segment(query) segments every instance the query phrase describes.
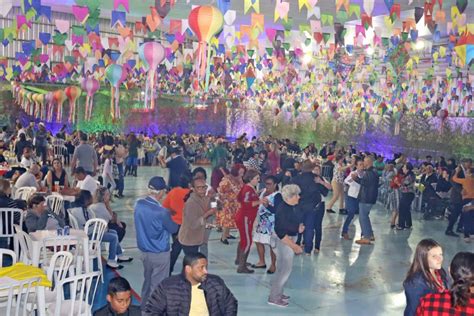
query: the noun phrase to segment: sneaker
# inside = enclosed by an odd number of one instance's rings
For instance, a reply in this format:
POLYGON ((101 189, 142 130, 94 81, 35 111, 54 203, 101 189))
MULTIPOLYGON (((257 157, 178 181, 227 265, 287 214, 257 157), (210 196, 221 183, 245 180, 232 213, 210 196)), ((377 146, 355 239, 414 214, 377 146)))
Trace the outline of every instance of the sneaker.
POLYGON ((220 239, 220 242, 226 245, 229 245, 229 243, 227 239, 222 240, 224 239, 220 239))
POLYGON ((112 260, 108 260, 106 266, 111 269, 115 270, 122 269, 123 267, 123 266, 118 264, 116 261, 112 260))
POLYGON ((354 242, 358 243, 356 244, 363 245, 372 245, 371 241, 368 239, 361 239, 354 242))
POLYGON ((320 253, 320 249, 315 248, 313 251, 314 254, 319 254, 320 253))
POLYGON ((350 240, 348 233, 342 233, 341 236, 342 239, 346 240, 350 240))
POLYGON ((311 252, 308 253, 308 252, 303 253, 307 256, 311 256, 311 252))
POLYGON ((133 258, 128 256, 126 256, 120 255, 122 256, 118 256, 117 261, 120 263, 125 262, 129 262, 133 261, 133 258))
POLYGON ((331 209, 327 209, 326 212, 329 213, 337 213, 331 209))
POLYGON ((281 299, 274 300, 270 300, 270 299, 266 302, 270 305, 273 305, 279 307, 286 307, 290 304, 288 302, 280 298, 281 299))
POLYGON ((470 237, 464 237, 464 241, 467 243, 470 243, 471 241, 470 237))
POLYGON ((445 235, 454 237, 458 237, 460 236, 452 231, 447 231, 446 230, 445 235))
POLYGON ((285 300, 289 300, 290 298, 291 297, 283 294, 281 295, 281 299, 285 300))
POLYGON ((232 235, 230 235, 226 238, 228 239, 232 239, 230 240, 235 239, 236 239, 236 237, 232 235))

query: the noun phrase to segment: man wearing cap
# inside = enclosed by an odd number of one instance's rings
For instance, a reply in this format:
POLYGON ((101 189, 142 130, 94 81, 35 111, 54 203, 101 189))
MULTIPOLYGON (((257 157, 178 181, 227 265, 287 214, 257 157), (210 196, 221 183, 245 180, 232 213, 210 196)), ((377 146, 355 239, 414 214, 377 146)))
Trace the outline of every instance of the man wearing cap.
POLYGON ((142 289, 142 307, 144 307, 150 294, 160 283, 164 279, 169 276, 170 260, 170 236, 178 231, 178 226, 172 219, 169 211, 161 205, 160 201, 165 195, 166 185, 165 181, 162 177, 156 176, 151 178, 148 184, 149 193, 147 197, 138 199, 136 203, 134 216, 137 238, 138 247, 142 253, 142 258, 144 269, 144 281, 142 289))

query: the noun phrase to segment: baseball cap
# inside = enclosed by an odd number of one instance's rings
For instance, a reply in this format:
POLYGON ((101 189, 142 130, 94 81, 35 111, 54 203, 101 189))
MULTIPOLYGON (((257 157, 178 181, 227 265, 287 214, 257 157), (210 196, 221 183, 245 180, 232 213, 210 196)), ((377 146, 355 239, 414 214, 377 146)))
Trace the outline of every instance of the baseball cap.
POLYGON ((156 176, 154 177, 153 177, 149 180, 148 187, 149 189, 159 191, 165 189, 167 186, 165 180, 162 178, 164 177, 156 176))

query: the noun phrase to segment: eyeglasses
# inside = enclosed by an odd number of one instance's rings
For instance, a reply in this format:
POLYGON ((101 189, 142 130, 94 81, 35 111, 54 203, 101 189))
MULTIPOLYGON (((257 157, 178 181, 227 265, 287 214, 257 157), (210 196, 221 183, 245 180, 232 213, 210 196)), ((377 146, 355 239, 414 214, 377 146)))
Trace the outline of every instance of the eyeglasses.
POLYGON ((196 186, 196 189, 207 189, 208 186, 206 185, 204 186, 196 186))

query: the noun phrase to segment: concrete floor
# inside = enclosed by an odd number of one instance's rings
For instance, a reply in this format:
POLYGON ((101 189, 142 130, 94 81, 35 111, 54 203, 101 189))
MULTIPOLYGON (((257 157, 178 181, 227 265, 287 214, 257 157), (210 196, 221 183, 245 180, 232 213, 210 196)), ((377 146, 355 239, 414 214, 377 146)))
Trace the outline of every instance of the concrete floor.
MULTIPOLYGON (((414 229, 410 231, 394 231, 390 229, 388 212, 379 205, 370 213, 376 239, 374 246, 360 246, 351 241, 341 240, 339 236, 344 216, 336 214, 326 214, 323 223, 324 230, 321 252, 317 255, 295 257, 293 270, 284 293, 291 296, 290 305, 286 309, 267 305, 271 276, 261 270, 251 275, 238 275, 233 264, 237 242, 232 240, 230 245, 225 245, 219 242, 220 234, 212 232, 209 246, 209 271, 222 277, 239 302, 239 315, 329 315, 333 316, 346 315, 402 315, 405 305, 405 298, 402 288, 402 282, 408 269, 416 245, 422 238, 433 238, 443 245, 445 269, 456 252, 469 250, 474 251, 474 244, 467 244, 461 239, 445 236, 444 231, 447 224, 446 220, 430 221, 421 221, 420 213, 414 213, 414 229)), ((148 179, 155 175, 163 175, 167 180, 167 171, 158 167, 139 167, 138 177, 126 177, 126 198, 114 201, 113 208, 128 225, 127 235, 122 243, 126 254, 136 258, 132 263, 125 263, 124 268, 118 272, 128 279, 136 292, 140 294, 143 277, 143 271, 139 251, 136 246, 135 231, 133 220, 133 206, 137 197, 145 195, 148 179)), ((361 235, 357 217, 350 229, 350 236, 361 235)), ((256 250, 253 246, 249 260, 254 263, 258 260, 256 250)), ((181 256, 174 271, 180 271, 181 256)), ((267 251, 267 264, 270 256, 267 251)))

